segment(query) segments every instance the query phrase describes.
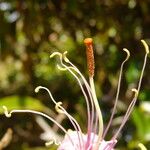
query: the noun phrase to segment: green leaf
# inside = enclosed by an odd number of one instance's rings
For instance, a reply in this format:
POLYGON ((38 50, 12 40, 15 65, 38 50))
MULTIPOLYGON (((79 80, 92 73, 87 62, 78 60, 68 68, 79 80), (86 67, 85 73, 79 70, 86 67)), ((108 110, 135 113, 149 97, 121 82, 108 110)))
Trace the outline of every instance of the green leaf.
POLYGON ((136 61, 135 63, 133 63, 131 62, 125 74, 127 82, 130 83, 131 83, 139 79, 140 71, 138 69, 136 61))
POLYGON ((132 114, 132 118, 137 130, 137 136, 140 140, 141 141, 149 141, 150 139, 150 118, 149 114, 147 114, 139 108, 135 108, 132 114))
POLYGON ((45 106, 37 99, 27 96, 22 96, 12 95, 14 96, 9 96, 2 98, 0 98, 0 105, 1 109, 0 110, 0 114, 3 114, 4 110, 3 112, 2 106, 6 106, 8 108, 8 112, 9 111, 13 109, 29 109, 41 111, 45 109, 47 107, 45 106))

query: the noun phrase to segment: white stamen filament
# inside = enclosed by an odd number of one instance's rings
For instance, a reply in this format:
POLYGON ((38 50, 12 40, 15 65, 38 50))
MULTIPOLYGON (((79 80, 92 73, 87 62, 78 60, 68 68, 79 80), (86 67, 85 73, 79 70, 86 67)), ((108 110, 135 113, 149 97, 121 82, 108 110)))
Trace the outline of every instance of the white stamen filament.
MULTIPOLYGON (((100 139, 101 141, 103 130, 103 120, 100 108, 98 102, 96 95, 94 84, 94 81, 90 81, 90 87, 89 85, 84 77, 81 73, 69 60, 66 56, 66 53, 64 53, 64 57, 67 58, 67 63, 69 63, 81 77, 84 82, 85 85, 89 94, 92 107, 92 111, 91 124, 91 128, 93 128, 93 124, 94 112, 94 107, 95 105, 97 115, 96 113, 97 118, 98 116, 99 126, 99 131, 98 129, 99 133, 99 137, 97 141, 97 146, 94 148, 98 147, 99 143, 100 139), (94 104, 93 103, 94 101, 94 104)), ((96 121, 96 125, 95 127, 97 126, 97 122, 96 121)), ((92 141, 95 137, 95 134, 93 138, 92 141)), ((90 136, 91 132, 90 134, 89 132, 89 138, 90 136)))
POLYGON ((50 90, 45 87, 41 86, 39 86, 34 90, 36 91, 40 91, 38 90, 43 89, 47 91, 52 101, 54 102, 56 111, 59 113, 62 113, 66 115, 70 121, 77 132, 79 140, 80 147, 82 147, 82 146, 84 142, 83 143, 83 138, 81 134, 82 132, 80 127, 76 120, 61 106, 62 102, 56 102, 51 93, 50 90))
MULTIPOLYGON (((75 77, 78 82, 79 85, 81 89, 86 101, 87 107, 88 118, 90 119, 90 112, 89 107, 90 109, 88 99, 83 87, 80 80, 71 69, 75 70, 74 69, 74 67, 72 67, 72 68, 67 66, 63 63, 62 58, 66 58, 64 59, 67 63, 68 62, 70 61, 65 57, 61 57, 66 55, 66 52, 63 53, 63 56, 60 52, 59 54, 57 53, 59 52, 55 53, 55 55, 54 54, 50 55, 50 58, 54 57, 56 55, 58 55, 59 56, 61 65, 65 68, 62 70, 66 69, 75 77)), ((90 122, 90 120, 88 120, 88 125, 90 122)))
MULTIPOLYGON (((87 115, 88 119, 87 124, 87 134, 84 135, 79 124, 78 123, 75 118, 70 115, 65 109, 62 105, 62 102, 60 101, 57 102, 54 98, 51 92, 48 88, 42 86, 38 86, 35 90, 36 94, 40 90, 42 89, 47 91, 52 101, 55 105, 55 109, 58 113, 66 115, 74 128, 77 136, 77 143, 65 128, 59 124, 56 120, 44 113, 32 110, 11 110, 9 113, 6 106, 3 106, 5 116, 10 118, 13 113, 30 113, 40 115, 46 118, 51 121, 59 127, 68 137, 69 141, 65 140, 68 142, 72 144, 74 149, 77 150, 108 150, 112 150, 115 145, 117 141, 117 137, 127 121, 136 103, 137 99, 140 89, 144 72, 147 60, 147 57, 149 53, 149 48, 147 44, 144 40, 141 40, 142 43, 145 49, 146 55, 145 53, 144 61, 137 89, 131 89, 134 93, 134 97, 129 105, 127 110, 124 116, 121 124, 119 128, 115 134, 111 139, 110 141, 106 142, 105 143, 104 139, 110 127, 115 114, 116 109, 120 91, 122 74, 123 72, 124 65, 129 58, 130 57, 130 53, 127 49, 123 49, 126 53, 127 55, 124 61, 122 62, 120 70, 118 82, 116 95, 115 102, 110 119, 106 128, 103 133, 103 120, 101 111, 99 103, 97 98, 96 93, 94 82, 93 75, 89 77, 89 84, 88 82, 76 66, 70 62, 70 60, 66 57, 67 51, 62 54, 58 52, 55 52, 49 56, 51 58, 55 56, 59 56, 61 66, 57 64, 58 69, 62 71, 69 71, 75 78, 78 83, 80 87, 86 102, 87 107, 87 115), (86 140, 85 142, 84 136, 86 136, 86 140), (97 130, 98 128, 98 132, 97 134, 97 130)), ((52 144, 60 145, 61 143, 62 142, 58 142, 55 138, 45 143, 47 147, 48 146, 52 144)), ((146 149, 144 145, 140 143, 138 146, 142 149, 140 150, 146 150, 146 149)), ((94 57, 93 60, 94 62, 94 57)))
POLYGON ((77 80, 79 84, 84 96, 86 100, 87 106, 88 118, 88 132, 87 145, 90 141, 91 129, 93 125, 92 126, 94 115, 94 111, 92 93, 90 88, 86 80, 80 72, 69 60, 66 56, 66 53, 68 52, 64 52, 63 54, 63 58, 67 64, 68 63, 73 67, 69 67, 65 65, 62 61, 62 55, 60 58, 61 64, 64 68, 60 70, 64 70, 67 69, 77 80), (92 117, 90 117, 89 110, 89 104, 87 96, 84 90, 79 78, 73 73, 71 69, 72 69, 80 75, 87 89, 88 93, 89 94, 92 107, 91 111, 92 113, 92 117), (90 124, 92 125, 89 126, 89 124, 90 124))
POLYGON ((130 105, 128 106, 128 108, 124 117, 123 117, 123 120, 119 128, 115 134, 112 139, 116 139, 118 136, 120 132, 128 119, 131 112, 132 112, 132 109, 134 106, 136 102, 136 99, 137 99, 137 90, 134 89, 134 90, 131 91, 135 92, 133 100, 131 101, 130 105), (135 91, 134 90, 135 90, 135 91), (136 92, 135 92, 136 91, 136 92))
POLYGON ((141 40, 141 41, 144 46, 146 53, 144 59, 144 61, 140 77, 137 90, 136 89, 132 89, 133 93, 134 91, 135 93, 134 97, 130 104, 124 117, 120 127, 119 128, 117 132, 113 137, 113 139, 116 139, 119 133, 125 124, 129 117, 129 116, 133 110, 134 107, 136 103, 137 99, 140 89, 141 85, 144 72, 147 60, 147 57, 149 53, 149 48, 145 41, 143 40, 141 40))
POLYGON ((6 106, 3 106, 4 112, 6 117, 10 118, 13 113, 30 113, 42 116, 46 118, 57 125, 68 137, 73 146, 75 147, 74 143, 71 137, 70 136, 67 132, 65 128, 63 127, 56 121, 52 118, 45 114, 44 113, 32 110, 11 110, 9 113, 6 106))
MULTIPOLYGON (((91 111, 92 112, 91 119, 91 127, 92 129, 92 125, 94 116, 94 106, 92 94, 91 88, 88 83, 87 81, 79 70, 74 64, 70 62, 68 58, 66 56, 67 52, 64 52, 63 55, 64 61, 70 65, 71 67, 72 65, 72 69, 77 73, 78 73, 81 78, 82 79, 87 91, 90 98, 91 106, 92 106, 91 111)), ((71 68, 70 66, 69 68, 71 68)))
POLYGON ((124 61, 122 62, 120 70, 118 83, 117 90, 116 99, 115 97, 115 102, 112 113, 111 112, 111 116, 106 128, 103 135, 103 137, 104 139, 109 129, 113 119, 116 109, 118 101, 118 99, 120 91, 121 81, 123 69, 124 65, 128 60, 130 56, 130 54, 129 50, 128 50, 125 48, 122 50, 125 51, 127 55, 124 61))

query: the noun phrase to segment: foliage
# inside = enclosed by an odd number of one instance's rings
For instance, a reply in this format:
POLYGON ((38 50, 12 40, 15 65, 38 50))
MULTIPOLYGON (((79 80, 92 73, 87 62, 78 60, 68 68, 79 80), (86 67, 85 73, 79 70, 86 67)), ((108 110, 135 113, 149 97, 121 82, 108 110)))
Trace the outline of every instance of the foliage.
MULTIPOLYGON (((140 44, 140 40, 143 38, 150 44, 150 16, 150 0, 89 0, 35 0, 12 0, 0 0, 0 64, 0 106, 7 102, 10 110, 13 107, 19 108, 23 100, 26 108, 39 109, 44 111, 45 106, 52 108, 48 100, 48 95, 41 94, 35 95, 34 90, 36 86, 41 85, 48 87, 57 98, 63 100, 67 108, 84 126, 85 120, 76 112, 81 111, 85 114, 83 98, 80 93, 79 89, 72 77, 68 73, 63 73, 57 70, 54 61, 50 61, 49 56, 55 50, 62 52, 68 50, 68 56, 81 71, 87 75, 86 65, 85 48, 83 45, 83 38, 90 37, 94 38, 95 48, 96 68, 95 81, 98 98, 100 99, 101 106, 107 122, 110 115, 116 91, 119 68, 122 60, 125 57, 121 50, 125 47, 131 51, 131 56, 130 60, 126 66, 126 70, 121 87, 120 102, 116 116, 116 119, 123 115, 126 107, 129 103, 131 99, 131 94, 130 89, 136 85, 142 64, 143 53, 143 49, 140 44)), ((143 142, 148 147, 150 147, 150 139, 144 139, 150 132, 150 117, 143 112, 140 108, 144 102, 150 103, 150 69, 149 60, 145 73, 144 80, 142 86, 142 91, 139 100, 130 120, 127 124, 121 136, 121 140, 118 146, 121 149, 132 149, 136 147, 138 142, 143 142)), ((15 132, 16 141, 14 139, 10 148, 14 147, 18 141, 19 149, 23 149, 25 142, 30 148, 41 146, 45 147, 43 143, 37 141, 33 145, 32 141, 26 141, 15 132)), ((19 126, 20 122, 10 126, 8 119, 3 122, 4 115, 1 115, 0 135, 3 133, 2 128, 10 127, 19 126)), ((24 124, 28 123, 30 124, 34 122, 34 118, 27 120, 21 117, 25 116, 18 116, 20 120, 24 120, 24 124)), ((30 133, 37 132, 39 137, 42 131, 39 131, 39 127, 35 127, 30 133)), ((64 119, 63 123, 69 128, 68 122, 64 119)), ((147 111, 147 105, 142 108, 147 111)), ((116 122, 114 122, 114 128, 117 127, 116 122)))

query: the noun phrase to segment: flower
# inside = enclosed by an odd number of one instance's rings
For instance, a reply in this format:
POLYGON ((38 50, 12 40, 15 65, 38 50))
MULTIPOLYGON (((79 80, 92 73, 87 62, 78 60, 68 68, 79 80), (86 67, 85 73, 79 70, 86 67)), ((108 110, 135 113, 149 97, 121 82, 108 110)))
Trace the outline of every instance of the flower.
POLYGON ((141 41, 145 48, 146 53, 145 54, 144 62, 139 81, 137 88, 132 89, 134 96, 123 118, 122 122, 120 126, 116 132, 109 141, 105 141, 105 137, 107 133, 110 128, 115 113, 119 95, 122 74, 124 65, 130 56, 130 52, 125 48, 123 50, 127 55, 124 61, 122 62, 119 75, 117 91, 115 102, 111 116, 108 124, 104 130, 103 119, 99 103, 97 99, 94 82, 94 71, 95 67, 94 62, 93 45, 93 41, 90 37, 84 40, 86 48, 87 60, 89 75, 89 83, 85 78, 79 70, 66 56, 67 52, 65 52, 62 54, 58 52, 55 52, 50 55, 50 59, 51 58, 58 56, 60 60, 60 64, 57 66, 59 70, 64 71, 69 71, 73 75, 80 87, 85 99, 87 108, 87 132, 83 133, 81 128, 77 121, 66 111, 62 105, 62 102, 57 102, 54 98, 49 89, 42 86, 38 86, 35 90, 36 94, 40 90, 46 90, 48 93, 51 99, 55 105, 55 110, 59 113, 65 114, 72 124, 74 129, 73 131, 69 130, 68 131, 53 118, 41 112, 36 111, 32 110, 13 110, 8 112, 6 107, 3 105, 5 115, 10 118, 13 113, 31 113, 40 115, 47 118, 58 126, 65 134, 64 139, 58 143, 55 139, 46 144, 50 144, 54 143, 59 145, 57 150, 113 150, 117 142, 118 136, 128 119, 132 111, 137 100, 138 95, 140 90, 142 80, 144 71, 146 65, 147 57, 149 50, 148 46, 144 40, 141 41))

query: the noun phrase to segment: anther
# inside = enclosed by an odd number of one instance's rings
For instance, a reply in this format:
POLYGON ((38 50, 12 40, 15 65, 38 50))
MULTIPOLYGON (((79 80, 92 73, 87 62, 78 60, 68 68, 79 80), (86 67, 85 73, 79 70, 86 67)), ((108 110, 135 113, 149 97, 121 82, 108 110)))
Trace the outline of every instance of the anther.
POLYGON ((7 107, 5 106, 3 106, 5 116, 9 118, 11 117, 11 113, 9 113, 7 107))
POLYGON ((138 144, 138 145, 141 149, 142 150, 147 150, 147 148, 141 143, 138 144))
POLYGON ((57 102, 55 106, 55 110, 59 113, 61 114, 65 112, 64 111, 60 109, 60 108, 62 104, 62 102, 57 102))
POLYGON ((57 55, 60 57, 62 57, 62 54, 59 52, 55 52, 51 54, 50 57, 51 58, 52 58, 57 55))
POLYGON ((43 87, 39 86, 35 88, 35 93, 36 93, 40 92, 38 91, 43 87))
POLYGON ((149 48, 147 44, 144 40, 141 40, 141 41, 145 48, 146 54, 149 54, 149 48))
POLYGON ((69 63, 69 60, 66 56, 66 55, 68 52, 66 50, 63 54, 63 58, 65 62, 69 63))
POLYGON ((132 92, 136 93, 135 94, 135 97, 139 96, 138 95, 138 90, 134 88, 133 87, 132 92))
POLYGON ((45 146, 49 147, 50 146, 53 144, 57 145, 57 146, 61 144, 61 142, 56 141, 55 137, 54 139, 50 140, 50 141, 45 143, 45 146))
POLYGON ((127 56, 125 60, 128 60, 130 56, 130 53, 128 49, 124 48, 123 47, 123 52, 124 50, 127 54, 127 56))
POLYGON ((66 71, 68 69, 61 67, 61 66, 57 64, 57 68, 62 71, 66 71))

